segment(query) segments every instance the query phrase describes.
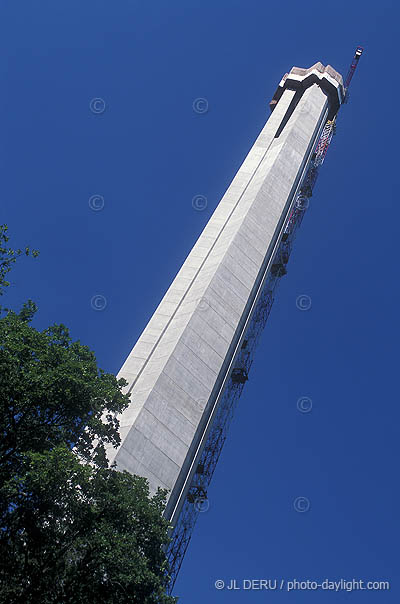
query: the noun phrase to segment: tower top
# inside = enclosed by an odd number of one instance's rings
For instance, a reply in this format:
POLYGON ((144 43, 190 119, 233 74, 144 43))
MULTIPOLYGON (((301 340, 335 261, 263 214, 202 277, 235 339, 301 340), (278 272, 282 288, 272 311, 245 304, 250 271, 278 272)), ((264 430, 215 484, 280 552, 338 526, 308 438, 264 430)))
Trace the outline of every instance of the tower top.
POLYGON ((330 117, 336 114, 340 106, 344 101, 345 93, 342 75, 338 72, 330 65, 324 66, 320 61, 308 68, 293 67, 288 74, 287 72, 283 77, 270 103, 271 112, 274 109, 282 94, 285 89, 304 90, 316 82, 325 92, 328 96, 330 104, 330 117))

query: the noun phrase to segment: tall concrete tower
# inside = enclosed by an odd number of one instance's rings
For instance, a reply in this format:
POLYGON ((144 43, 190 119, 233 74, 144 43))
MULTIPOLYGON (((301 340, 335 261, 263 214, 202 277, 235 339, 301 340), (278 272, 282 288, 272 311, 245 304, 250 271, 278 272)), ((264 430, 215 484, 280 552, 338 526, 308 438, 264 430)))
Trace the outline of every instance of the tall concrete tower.
POLYGON ((247 377, 246 365, 237 362, 246 351, 249 328, 268 279, 273 280, 284 275, 294 211, 301 209, 313 183, 317 144, 327 124, 331 124, 345 96, 342 76, 331 67, 317 63, 308 69, 294 68, 284 76, 270 104, 272 113, 209 221, 118 374, 128 381, 131 405, 120 417, 121 446, 108 451, 110 461, 116 461, 118 468, 147 478, 153 491, 160 487, 168 489, 169 493, 165 516, 175 524, 186 502, 192 503, 190 489, 204 473, 205 448, 229 384, 242 385, 247 377))

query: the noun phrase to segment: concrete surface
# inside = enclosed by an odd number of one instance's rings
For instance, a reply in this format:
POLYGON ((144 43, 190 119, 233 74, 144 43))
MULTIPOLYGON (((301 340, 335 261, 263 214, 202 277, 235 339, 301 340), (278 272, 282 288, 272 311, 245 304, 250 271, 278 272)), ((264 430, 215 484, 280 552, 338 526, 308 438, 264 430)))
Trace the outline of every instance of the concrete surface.
POLYGON ((308 69, 292 68, 279 85, 271 115, 209 221, 118 374, 128 380, 132 403, 120 417, 121 446, 108 451, 109 460, 116 462, 119 469, 147 477, 153 492, 160 486, 171 491, 166 515, 171 516, 201 436, 228 361, 232 357, 235 339, 252 295, 263 264, 271 252, 282 225, 282 218, 291 202, 301 174, 309 157, 322 121, 341 103, 343 91, 341 76, 330 67, 325 68, 319 63, 308 69))

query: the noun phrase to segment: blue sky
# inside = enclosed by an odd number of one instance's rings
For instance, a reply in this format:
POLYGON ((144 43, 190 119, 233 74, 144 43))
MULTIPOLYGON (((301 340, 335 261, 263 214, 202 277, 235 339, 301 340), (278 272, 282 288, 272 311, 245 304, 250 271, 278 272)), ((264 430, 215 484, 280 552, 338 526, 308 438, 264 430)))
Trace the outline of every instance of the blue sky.
POLYGON ((366 48, 352 83, 349 104, 340 110, 338 127, 275 302, 211 487, 209 511, 201 514, 175 589, 182 603, 305 602, 399 603, 400 596, 398 573, 399 429, 398 361, 399 324, 398 233, 399 229, 397 124, 399 84, 395 76, 399 12, 398 2, 268 2, 259 0, 111 1, 99 0, 2 0, 0 11, 2 222, 8 223, 15 246, 28 244, 40 250, 39 260, 24 260, 15 271, 7 302, 16 307, 30 296, 40 307, 34 324, 41 329, 56 321, 69 325, 73 337, 94 348, 101 368, 117 372, 269 116, 268 104, 282 75, 294 65, 306 68, 320 59, 345 74, 357 44, 366 48), (279 592, 215 590, 214 581, 235 579, 390 580, 389 592, 279 592), (309 396, 314 404, 310 413, 300 413, 295 405, 300 396, 309 396), (292 502, 301 495, 312 504, 307 513, 296 513, 292 502), (209 110, 201 116, 193 111, 192 102, 200 97, 208 100, 209 110), (312 308, 304 313, 295 306, 300 294, 311 296, 312 308), (209 200, 205 211, 194 211, 191 198, 202 194, 209 200), (95 115, 88 106, 93 98, 105 99, 105 112, 95 115), (98 212, 89 208, 90 196, 102 195, 105 207, 98 212), (102 311, 93 310, 90 299, 99 294, 108 302, 102 311))

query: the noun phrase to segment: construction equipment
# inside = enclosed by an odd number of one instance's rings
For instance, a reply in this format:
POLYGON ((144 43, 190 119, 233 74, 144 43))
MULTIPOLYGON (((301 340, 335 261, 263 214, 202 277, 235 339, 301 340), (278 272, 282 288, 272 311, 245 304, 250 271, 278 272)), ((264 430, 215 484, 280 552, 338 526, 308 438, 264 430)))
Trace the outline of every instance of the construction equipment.
POLYGON ((359 46, 356 49, 352 62, 350 66, 346 77, 344 83, 345 92, 347 93, 347 89, 348 89, 353 76, 357 67, 360 58, 363 52, 363 47, 359 46))

